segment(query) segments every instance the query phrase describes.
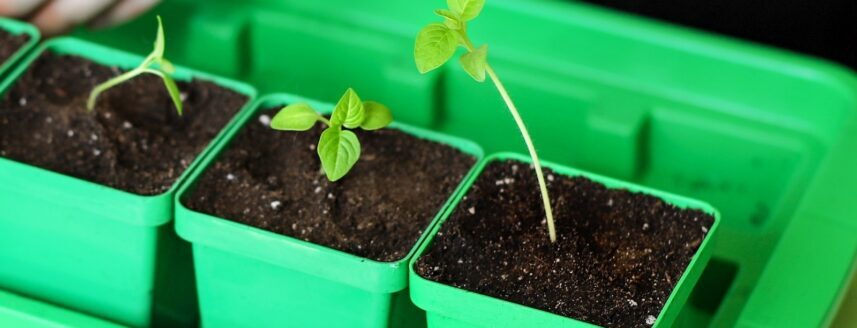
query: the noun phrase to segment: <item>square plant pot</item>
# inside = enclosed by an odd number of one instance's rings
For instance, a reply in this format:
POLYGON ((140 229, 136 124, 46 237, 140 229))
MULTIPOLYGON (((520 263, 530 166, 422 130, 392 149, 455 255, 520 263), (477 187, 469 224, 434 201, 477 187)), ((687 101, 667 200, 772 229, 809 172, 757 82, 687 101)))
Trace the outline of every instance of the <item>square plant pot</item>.
MULTIPOLYGON (((420 259, 427 254, 438 237, 438 233, 456 209, 466 198, 481 174, 486 171, 486 167, 495 162, 510 160, 520 162, 525 165, 531 163, 530 158, 516 153, 499 153, 487 157, 478 165, 476 174, 471 175, 466 182, 466 190, 460 193, 434 228, 427 240, 423 242, 410 264, 410 291, 413 302, 419 307, 427 311, 428 327, 598 327, 594 324, 548 312, 542 310, 430 280, 417 273, 415 267, 420 259)), ((698 201, 622 181, 551 163, 543 163, 544 167, 552 170, 557 174, 569 177, 581 176, 594 182, 602 184, 610 190, 621 189, 657 197, 664 201, 681 209, 690 209, 699 210, 713 217, 713 222, 665 302, 658 315, 651 318, 641 318, 640 326, 670 327, 687 301, 688 296, 702 273, 711 255, 712 243, 719 224, 719 213, 708 204, 698 201)), ((480 225, 469 223, 471 227, 480 225)), ((510 263, 517 260, 509 259, 510 263)), ((470 209, 472 215, 477 215, 470 209)), ((554 263, 548 260, 549 265, 554 263)))
MULTIPOLYGON (((173 216, 173 199, 179 187, 231 124, 227 123, 194 159, 165 192, 150 197, 136 194, 0 157, 0 264, 0 288, 128 325, 135 326, 190 325, 198 319, 193 277, 190 245, 177 237, 171 224, 173 216)), ((35 60, 43 53, 76 55, 101 65, 130 69, 142 62, 142 57, 73 38, 59 38, 45 43, 0 84, 0 92, 7 93, 35 60)), ((246 102, 237 109, 236 116, 244 112, 255 95, 255 90, 247 85, 177 66, 174 76, 178 82, 193 79, 209 81, 246 98, 246 102)))
MULTIPOLYGON (((241 131, 249 124, 258 124, 264 109, 305 101, 325 114, 331 112, 332 106, 290 95, 280 94, 264 97, 258 101, 253 115, 244 116, 233 131, 217 145, 191 177, 191 182, 182 187, 177 198, 176 228, 180 236, 192 243, 202 326, 207 327, 417 327, 425 325, 425 313, 415 307, 408 296, 407 263, 452 199, 461 191, 463 181, 473 172, 475 165, 468 165, 460 180, 456 180, 451 193, 429 217, 431 221, 421 228, 419 237, 413 245, 409 245, 403 258, 388 263, 371 259, 190 209, 187 201, 207 170, 211 169, 241 131)), ((479 161, 482 156, 482 149, 472 142, 394 122, 389 128, 423 139, 446 145, 479 161)), ((306 197, 317 197, 309 190, 306 197)))
POLYGON ((7 33, 12 37, 16 38, 26 36, 26 40, 17 40, 13 43, 9 42, 12 47, 17 47, 17 49, 2 49, 6 44, 0 46, 0 77, 2 77, 22 58, 37 44, 40 39, 40 35, 37 29, 33 26, 29 24, 6 18, 0 17, 0 30, 7 33), (7 56, 1 55, 8 50, 7 56))

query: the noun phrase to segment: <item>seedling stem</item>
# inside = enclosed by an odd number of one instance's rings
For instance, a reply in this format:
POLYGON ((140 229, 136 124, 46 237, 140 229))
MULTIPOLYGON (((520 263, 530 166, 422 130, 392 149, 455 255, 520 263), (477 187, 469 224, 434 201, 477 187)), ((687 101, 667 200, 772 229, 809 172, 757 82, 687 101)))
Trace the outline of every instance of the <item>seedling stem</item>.
POLYGON ((552 243, 556 241, 556 234, 552 209, 548 192, 541 164, 535 148, 524 122, 520 116, 516 107, 505 88, 490 65, 486 65, 486 72, 490 77, 504 100, 516 123, 523 137, 533 162, 537 177, 546 214, 549 236, 552 243))

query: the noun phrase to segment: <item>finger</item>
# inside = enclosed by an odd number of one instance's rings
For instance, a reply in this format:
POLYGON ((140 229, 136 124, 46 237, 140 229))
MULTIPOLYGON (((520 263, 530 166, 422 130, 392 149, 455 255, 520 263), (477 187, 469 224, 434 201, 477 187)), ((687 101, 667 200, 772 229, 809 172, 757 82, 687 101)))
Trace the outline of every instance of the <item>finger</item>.
POLYGON ((0 0, 0 16, 13 17, 22 17, 30 13, 41 5, 46 0, 0 0))
POLYGON ((34 24, 39 27, 43 34, 47 36, 56 35, 68 31, 76 25, 87 21, 110 6, 116 0, 53 0, 38 12, 31 21, 34 24))
POLYGON ((160 2, 160 0, 120 0, 120 2, 114 6, 104 14, 93 20, 90 26, 94 28, 100 28, 113 26, 130 20, 142 14, 160 2))

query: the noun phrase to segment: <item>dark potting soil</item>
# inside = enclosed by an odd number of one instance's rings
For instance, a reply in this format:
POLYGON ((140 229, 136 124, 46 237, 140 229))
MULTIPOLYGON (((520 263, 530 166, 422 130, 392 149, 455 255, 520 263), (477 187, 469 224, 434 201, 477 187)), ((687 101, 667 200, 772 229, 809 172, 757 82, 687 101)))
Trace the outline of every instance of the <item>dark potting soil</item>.
POLYGON ((323 127, 320 123, 308 132, 285 132, 272 130, 266 125, 275 112, 268 109, 248 123, 216 162, 208 168, 194 191, 184 202, 191 209, 325 246, 377 261, 391 262, 404 258, 475 162, 474 158, 452 147, 415 137, 394 129, 372 131, 354 130, 361 143, 362 153, 358 162, 345 177, 335 182, 329 182, 322 172, 316 149, 323 127))
POLYGON ((47 53, 40 56, 5 95, 0 102, 0 156, 46 169, 141 195, 156 195, 167 191, 195 158, 247 101, 247 97, 207 81, 194 80, 188 83, 177 83, 184 99, 184 115, 179 117, 159 77, 148 75, 139 76, 101 94, 94 112, 88 112, 86 108, 87 97, 94 86, 122 72, 117 68, 104 66, 79 57, 47 53))
POLYGON ((4 30, 0 30, 0 66, 8 59, 30 39, 29 35, 23 34, 14 35, 4 30))
POLYGON ((443 225, 433 243, 415 265, 416 272, 427 279, 607 327, 648 327, 653 322, 713 223, 713 217, 698 210, 679 209, 656 197, 620 189, 611 189, 583 177, 564 177, 547 169, 548 186, 553 203, 558 239, 554 245, 549 240, 537 181, 530 165, 512 161, 502 161, 489 164, 466 196, 443 225))

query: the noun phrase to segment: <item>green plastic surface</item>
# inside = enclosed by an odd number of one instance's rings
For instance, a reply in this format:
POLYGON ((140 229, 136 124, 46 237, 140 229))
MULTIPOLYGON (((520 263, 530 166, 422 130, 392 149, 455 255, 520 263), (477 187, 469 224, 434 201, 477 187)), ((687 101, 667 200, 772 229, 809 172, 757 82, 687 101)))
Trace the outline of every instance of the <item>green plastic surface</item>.
MULTIPOLYGON (((565 0, 489 0, 481 16, 471 24, 473 41, 490 44, 489 59, 515 99, 543 158, 707 201, 722 212, 721 241, 715 246, 713 258, 676 325, 680 327, 728 326, 815 327, 831 322, 853 276, 857 242, 857 115, 857 85, 853 72, 818 60, 565 0)), ((353 86, 367 97, 388 103, 399 120, 476 140, 489 152, 525 150, 512 121, 490 84, 476 84, 456 65, 446 65, 436 73, 420 77, 413 63, 413 38, 423 25, 436 19, 431 10, 446 5, 442 0, 424 1, 168 0, 146 17, 117 29, 95 32, 80 30, 77 35, 140 52, 146 51, 154 12, 164 15, 173 58, 212 71, 246 80, 266 91, 284 90, 330 101, 347 86, 353 86)), ((857 313, 857 302, 849 302, 841 313, 857 313)))
MULTIPOLYGON (((489 156, 477 165, 476 171, 465 181, 465 188, 449 206, 409 264, 410 276, 411 297, 416 305, 427 311, 428 327, 471 327, 596 327, 591 324, 450 286, 425 279, 414 272, 413 265, 431 244, 439 230, 488 164, 495 161, 511 159, 531 164, 530 158, 516 153, 498 153, 489 156)), ((717 237, 721 219, 719 212, 706 203, 591 173, 544 161, 543 166, 550 168, 560 174, 568 176, 583 176, 612 188, 619 188, 656 196, 673 205, 683 208, 698 209, 714 216, 715 221, 671 293, 655 322, 653 327, 672 327, 711 256, 714 241, 717 237)), ((640 318, 642 323, 646 318, 640 318)))
POLYGON ((124 327, 119 325, 93 317, 88 316, 49 304, 20 296, 15 294, 0 290, 0 327, 29 328, 71 328, 75 327, 96 328, 119 328, 124 327))
POLYGON ((0 78, 4 77, 8 71, 38 43, 40 39, 39 31, 33 26, 29 24, 6 18, 0 17, 0 29, 4 30, 14 35, 26 34, 29 36, 29 40, 11 56, 3 62, 0 62, 0 78))
MULTIPOLYGON (((208 327, 417 327, 425 325, 424 313, 414 307, 407 295, 407 263, 427 233, 423 234, 405 258, 394 262, 378 262, 300 240, 187 209, 179 201, 192 190, 194 184, 230 142, 245 124, 256 124, 254 113, 260 110, 292 103, 307 102, 326 113, 332 110, 332 105, 286 94, 275 94, 260 99, 255 106, 255 110, 244 115, 227 136, 223 138, 179 192, 177 199, 176 228, 179 235, 193 244, 193 250, 202 325, 208 327)), ((390 127, 423 138, 446 144, 480 159, 483 152, 478 145, 468 141, 394 122, 390 127)), ((449 200, 438 213, 426 231, 428 231, 449 203, 449 200)), ((462 190, 460 185, 450 196, 450 200, 462 190)))
MULTIPOLYGON (((178 188, 205 154, 207 149, 196 159, 167 192, 156 196, 140 196, 6 159, 0 158, 0 266, 0 288, 5 289, 132 326, 165 325, 191 325, 196 319, 196 306, 190 246, 175 235, 171 222, 173 215, 173 198, 178 188)), ((82 56, 104 65, 113 65, 128 69, 137 65, 143 57, 70 38, 61 38, 46 42, 0 84, 0 92, 5 92, 43 51, 82 56)), ((177 66, 176 79, 186 80, 192 77, 209 80, 253 98, 256 93, 252 87, 177 66)))

